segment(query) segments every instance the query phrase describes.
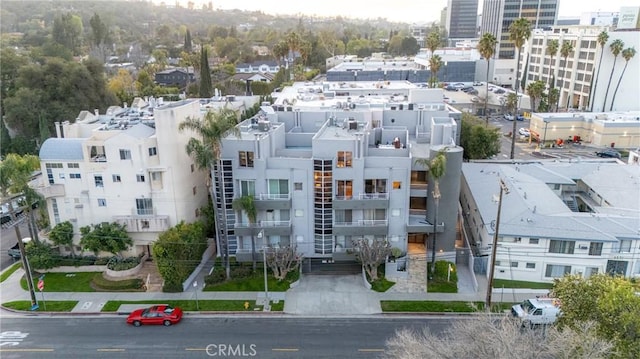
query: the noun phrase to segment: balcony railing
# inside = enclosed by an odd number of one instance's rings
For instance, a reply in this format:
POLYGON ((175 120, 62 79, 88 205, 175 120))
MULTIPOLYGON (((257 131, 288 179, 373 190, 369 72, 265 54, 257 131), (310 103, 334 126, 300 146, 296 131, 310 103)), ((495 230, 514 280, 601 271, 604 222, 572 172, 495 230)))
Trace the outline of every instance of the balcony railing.
POLYGON ((356 221, 338 222, 334 222, 333 225, 336 226, 355 226, 359 227, 366 226, 387 226, 388 224, 388 220, 354 220, 356 221))
POLYGON ((287 227, 291 226, 291 221, 289 220, 285 220, 287 221, 258 221, 258 223, 240 223, 236 222, 234 225, 234 228, 255 228, 259 230, 263 228, 278 227, 287 227))
POLYGON ((286 200, 290 199, 290 194, 267 194, 263 193, 258 195, 257 200, 286 200))
POLYGON ((359 195, 359 199, 367 200, 368 199, 387 199, 389 198, 389 194, 387 193, 360 193, 359 195))

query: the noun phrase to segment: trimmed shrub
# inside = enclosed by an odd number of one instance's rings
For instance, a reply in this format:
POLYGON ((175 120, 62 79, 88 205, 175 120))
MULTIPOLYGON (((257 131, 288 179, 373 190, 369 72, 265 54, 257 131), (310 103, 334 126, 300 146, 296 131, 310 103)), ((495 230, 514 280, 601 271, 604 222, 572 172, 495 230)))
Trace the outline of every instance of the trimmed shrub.
POLYGON ((226 279, 226 274, 224 270, 215 270, 211 275, 207 275, 204 280, 206 285, 211 285, 221 283, 225 281, 226 279))
POLYGON ((163 289, 163 292, 168 293, 176 293, 183 292, 183 288, 182 284, 176 283, 165 283, 165 284, 162 289, 163 289))
POLYGON ((122 271, 131 269, 135 267, 140 264, 140 257, 134 257, 122 258, 114 257, 108 262, 107 267, 108 269, 116 271, 122 271))
POLYGON ((92 284, 95 290, 102 291, 137 291, 142 290, 145 282, 141 279, 137 278, 122 280, 114 281, 106 279, 101 274, 97 274, 93 279, 92 284))
POLYGON ((109 257, 100 257, 95 259, 94 265, 104 265, 108 264, 108 263, 111 258, 109 257))
POLYGON ((231 268, 230 275, 232 279, 242 279, 251 277, 253 275, 253 271, 251 267, 243 266, 239 266, 237 267, 231 268))

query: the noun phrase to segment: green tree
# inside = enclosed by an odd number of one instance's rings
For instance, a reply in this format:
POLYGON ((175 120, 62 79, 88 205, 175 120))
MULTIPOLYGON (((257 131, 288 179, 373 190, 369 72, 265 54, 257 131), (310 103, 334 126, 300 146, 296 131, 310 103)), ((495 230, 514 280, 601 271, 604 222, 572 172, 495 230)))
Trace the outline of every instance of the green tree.
POLYGON ((434 55, 430 57, 429 61, 430 77, 429 84, 430 88, 433 88, 437 86, 438 82, 438 78, 437 74, 439 70, 444 64, 444 63, 439 55, 434 55))
POLYGON ((192 52, 193 49, 192 44, 191 34, 189 30, 190 29, 187 29, 185 35, 183 49, 184 52, 188 53, 192 52))
POLYGON ((484 109, 485 123, 488 127, 489 118, 488 114, 487 109, 489 94, 488 85, 489 87, 490 65, 490 60, 494 55, 496 46, 498 41, 494 35, 490 33, 484 33, 481 38, 478 44, 477 48, 482 57, 487 61, 485 97, 484 105, 484 109))
POLYGON ((402 38, 401 45, 401 49, 400 54, 402 55, 409 56, 413 56, 417 54, 420 49, 420 47, 417 42, 416 38, 412 36, 406 36, 402 38))
POLYGON ((617 61, 618 56, 623 50, 624 46, 624 42, 620 39, 616 39, 610 44, 610 48, 611 52, 614 56, 614 62, 611 71, 605 95, 603 104, 602 111, 605 111, 608 94, 617 61))
POLYGON ((73 235, 74 237, 73 229, 73 225, 68 221, 59 223, 53 227, 49 234, 49 239, 57 246, 69 246, 71 249, 71 253, 74 258, 75 256, 75 252, 73 244, 73 235))
MULTIPOLYGON (((245 213, 249 222, 249 226, 251 227, 251 244, 252 258, 253 270, 256 271, 256 259, 255 236, 254 232, 255 230, 255 225, 257 221, 257 210, 254 201, 254 197, 249 195, 245 195, 234 199, 232 203, 232 207, 234 211, 238 212, 238 218, 241 218, 241 212, 245 213)), ((242 222, 239 219, 238 222, 242 222)))
POLYGON ((80 227, 81 238, 80 243, 84 250, 88 250, 94 252, 97 256, 99 252, 108 252, 118 257, 122 257, 120 252, 127 250, 133 245, 133 242, 126 230, 126 226, 115 222, 110 223, 101 223, 96 225, 80 227))
POLYGON ((213 96, 213 93, 211 77, 211 72, 209 67, 208 56, 208 51, 206 47, 202 47, 201 58, 200 62, 201 66, 200 73, 200 80, 199 97, 204 98, 208 98, 213 96))
POLYGON ((540 80, 532 82, 527 86, 526 90, 530 98, 531 106, 531 110, 534 111, 538 110, 538 105, 540 104, 535 100, 541 99, 543 95, 545 87, 545 83, 540 80))
POLYGON ((99 46, 108 42, 109 32, 107 25, 103 22, 98 14, 94 13, 90 20, 91 34, 91 42, 93 46, 99 46))
POLYGON ((75 55, 79 54, 78 49, 80 45, 80 37, 83 32, 82 20, 80 16, 68 13, 54 19, 52 33, 52 37, 54 41, 64 46, 71 51, 75 55))
MULTIPOLYGON (((564 40, 560 49, 560 55, 564 58, 563 71, 563 77, 567 78, 566 69, 568 62, 568 56, 573 52, 574 48, 571 42, 564 40)), ((567 94, 567 109, 569 106, 569 102, 570 100, 569 95, 569 91, 567 94)), ((559 108, 559 104, 555 107, 559 108)), ((559 102, 559 97, 558 100, 559 102)))
POLYGON ((635 56, 636 52, 635 48, 631 47, 626 49, 622 51, 622 56, 625 60, 625 65, 621 74, 619 78, 615 89, 613 95, 610 108, 610 111, 612 111, 616 96, 618 90, 622 79, 627 68, 627 66, 630 60, 635 56))
POLYGON ((425 41, 426 47, 430 52, 431 56, 435 56, 435 52, 441 45, 441 37, 439 32, 435 29, 430 32, 425 41))
POLYGON ((199 264, 208 245, 206 237, 206 232, 201 222, 188 223, 180 222, 179 224, 162 233, 154 243, 152 251, 160 273, 165 282, 165 288, 182 288, 182 284, 199 264))
MULTIPOLYGON (((602 31, 597 37, 597 41, 601 48, 600 51, 600 57, 597 68, 597 73, 592 78, 592 80, 595 76, 596 81, 591 93, 589 100, 591 104, 590 111, 593 111, 594 102, 592 97, 595 95, 598 84, 598 79, 603 56, 604 52, 604 47, 610 37, 606 31, 602 31)), ((604 112, 604 107, 603 110, 604 112)))
POLYGON ((545 53, 550 56, 550 60, 548 70, 548 75, 547 84, 550 88, 556 85, 551 82, 553 68, 553 64, 554 58, 556 55, 559 49, 559 41, 556 39, 552 39, 550 40, 549 40, 545 49, 545 53))
POLYGON ((25 247, 25 253, 29 260, 29 264, 32 270, 37 269, 50 269, 56 267, 59 263, 51 247, 48 243, 28 242, 25 247))
MULTIPOLYGON (((199 138, 190 137, 185 148, 188 155, 193 158, 197 167, 202 170, 208 170, 212 173, 220 173, 213 170, 219 160, 222 139, 229 134, 240 137, 240 129, 236 126, 237 122, 237 113, 230 108, 224 107, 216 112, 208 111, 202 119, 189 117, 179 125, 179 131, 190 130, 199 138)), ((223 235, 221 246, 224 250, 223 254, 225 262, 227 279, 230 279, 229 247, 228 239, 223 235)), ((226 218, 224 213, 218 213, 217 209, 214 205, 215 221, 216 228, 226 228, 226 218)), ((212 191, 214 204, 219 200, 217 191, 212 191)), ((221 177, 215 180, 221 180, 221 177)))
POLYGON ((499 129, 493 126, 488 126, 482 122, 479 118, 468 113, 462 113, 460 146, 464 148, 463 156, 465 160, 488 159, 498 154, 500 150, 500 133, 499 129))
POLYGON ((615 351, 612 356, 616 358, 640 358, 640 297, 636 293, 638 289, 629 280, 622 277, 605 274, 598 274, 587 278, 577 275, 568 275, 554 280, 553 295, 560 300, 562 312, 558 322, 559 328, 575 328, 585 321, 593 321, 597 323, 597 333, 601 338, 611 340, 614 344, 615 351))
MULTIPOLYGON (((516 49, 516 77, 515 75, 516 82, 514 87, 516 98, 516 105, 515 109, 517 110, 517 102, 518 86, 517 84, 519 76, 520 64, 520 56, 522 49, 522 47, 531 34, 531 23, 525 18, 517 18, 509 27, 509 39, 513 42, 516 49)), ((517 131, 516 132, 517 126, 516 121, 513 121, 511 150, 510 159, 514 159, 515 153, 515 146, 517 131)), ((513 114, 517 116, 517 113, 513 114)))

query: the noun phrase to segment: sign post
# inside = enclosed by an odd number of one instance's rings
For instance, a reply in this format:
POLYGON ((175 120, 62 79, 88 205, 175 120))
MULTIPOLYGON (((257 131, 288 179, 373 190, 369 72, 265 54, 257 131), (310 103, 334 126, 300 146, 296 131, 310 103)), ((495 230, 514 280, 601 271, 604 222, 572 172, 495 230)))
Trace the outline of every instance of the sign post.
POLYGON ((196 279, 193 284, 195 297, 196 305, 197 310, 199 311, 199 304, 197 295, 198 287, 198 283, 196 279))
POLYGON ((46 303, 44 297, 44 275, 43 275, 39 277, 39 279, 37 285, 38 290, 41 292, 42 297, 42 301, 45 312, 46 310, 46 303))

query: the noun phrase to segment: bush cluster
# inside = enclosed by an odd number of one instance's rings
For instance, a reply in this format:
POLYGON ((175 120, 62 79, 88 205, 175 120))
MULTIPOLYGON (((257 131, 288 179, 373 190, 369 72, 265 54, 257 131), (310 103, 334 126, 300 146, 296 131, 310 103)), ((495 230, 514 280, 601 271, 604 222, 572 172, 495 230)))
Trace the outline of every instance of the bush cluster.
POLYGON ((114 257, 108 262, 107 267, 108 269, 116 271, 122 271, 131 269, 135 267, 140 264, 140 257, 132 257, 122 258, 114 257))
POLYGON ((129 291, 142 289, 144 285, 144 281, 142 279, 138 278, 114 281, 106 279, 100 274, 98 274, 93 278, 92 283, 94 288, 99 291, 129 291))
POLYGON ((230 275, 232 279, 242 279, 251 277, 253 275, 253 271, 251 267, 245 266, 236 266, 238 267, 231 268, 230 275))
POLYGON ((92 265, 106 265, 110 258, 108 257, 83 256, 78 256, 74 257, 70 256, 64 256, 59 258, 57 266, 75 266, 73 267, 92 265))
POLYGON ((163 292, 168 293, 176 293, 183 292, 183 288, 182 284, 176 283, 165 283, 163 287, 163 292))
POLYGON ((215 270, 212 274, 205 276, 204 280, 206 285, 212 285, 224 282, 226 279, 226 274, 224 269, 220 270, 215 270))

